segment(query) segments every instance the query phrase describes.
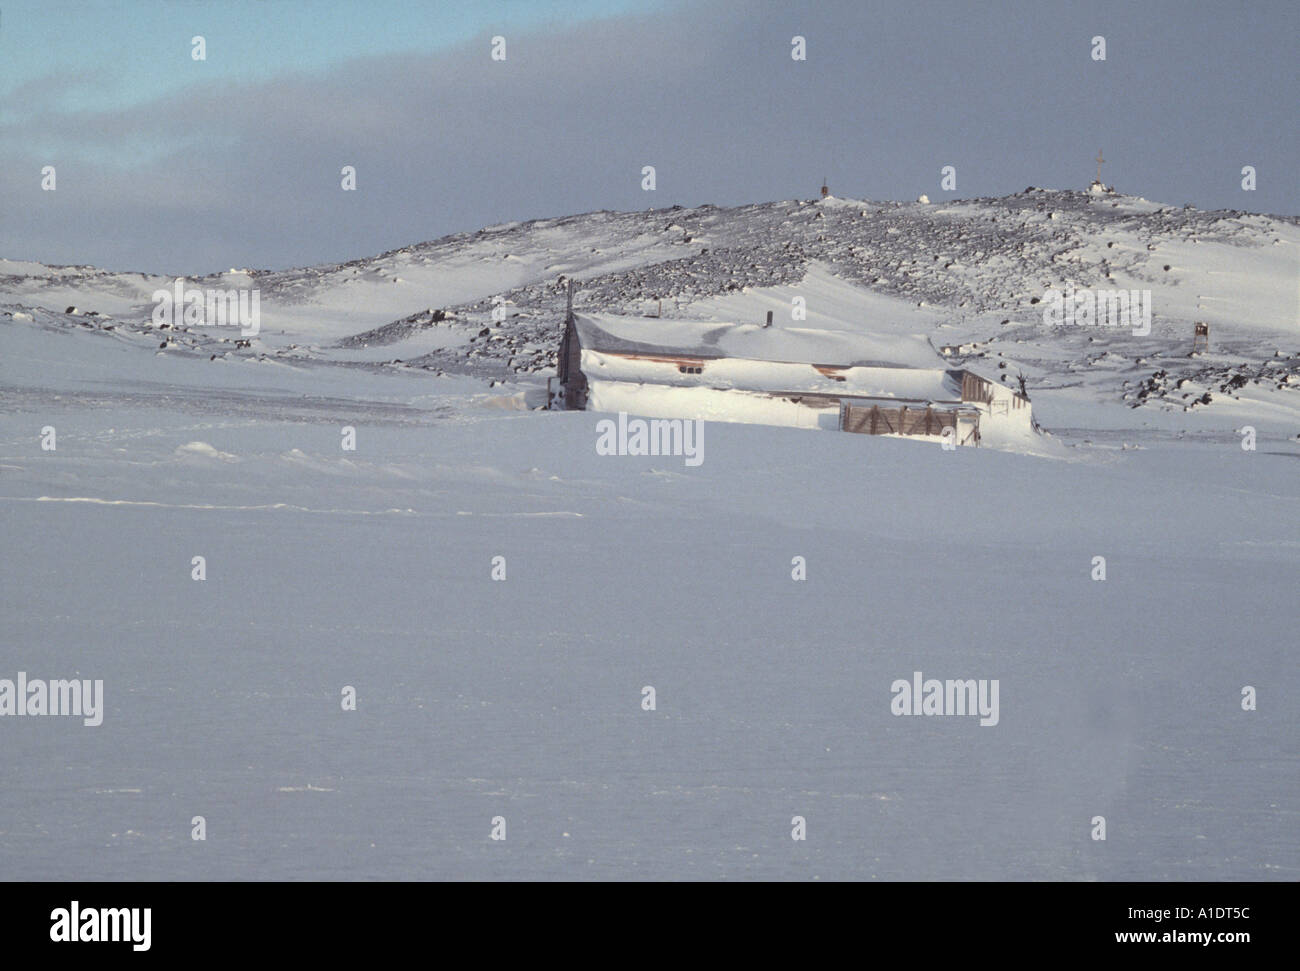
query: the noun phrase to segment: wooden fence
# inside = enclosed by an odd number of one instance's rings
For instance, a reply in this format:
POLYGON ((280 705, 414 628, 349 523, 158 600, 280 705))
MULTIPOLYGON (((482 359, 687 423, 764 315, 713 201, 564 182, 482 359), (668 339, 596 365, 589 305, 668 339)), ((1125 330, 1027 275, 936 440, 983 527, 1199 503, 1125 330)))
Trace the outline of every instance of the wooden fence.
MULTIPOLYGON (((959 434, 957 412, 949 410, 937 410, 931 407, 909 407, 903 404, 896 408, 873 405, 859 405, 846 402, 841 404, 840 430, 863 434, 886 434, 939 436, 944 434, 944 428, 952 428, 954 436, 959 434)), ((978 442, 978 417, 975 423, 964 444, 978 442)))

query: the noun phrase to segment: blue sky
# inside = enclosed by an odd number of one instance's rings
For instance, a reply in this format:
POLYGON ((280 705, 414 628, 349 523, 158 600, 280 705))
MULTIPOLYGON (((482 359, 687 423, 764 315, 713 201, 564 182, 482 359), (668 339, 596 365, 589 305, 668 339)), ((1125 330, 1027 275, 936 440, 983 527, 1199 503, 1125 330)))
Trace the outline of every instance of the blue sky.
POLYGON ((433 0, 377 0, 370 2, 333 2, 322 0, 25 0, 0 4, 0 51, 0 98, 7 98, 26 82, 51 76, 78 80, 58 101, 66 109, 121 108, 166 96, 191 86, 231 81, 264 81, 301 71, 321 71, 358 57, 432 51, 453 47, 483 33, 512 33, 653 9, 663 4, 630 0, 482 0, 478 2, 437 2, 433 0), (210 53, 206 63, 191 59, 189 39, 203 35, 210 53))
POLYGON ((754 202, 813 196, 824 175, 838 195, 877 199, 960 198, 1008 194, 1032 185, 1082 189, 1093 176, 1096 150, 1106 152, 1105 179, 1126 192, 1167 203, 1296 215, 1299 207, 1296 50, 1300 5, 1282 0, 1213 4, 1160 0, 1008 0, 983 6, 959 0, 662 0, 500 0, 496 2, 428 3, 343 0, 143 0, 139 2, 9 3, 0 0, 0 257, 190 274, 238 266, 279 267, 353 258, 494 223, 594 210, 754 202), (358 191, 340 191, 341 166, 357 166, 358 191), (658 189, 641 191, 641 167, 656 165, 658 189), (507 37, 507 60, 490 59, 492 35, 507 37), (807 61, 791 60, 791 37, 807 37, 807 61), (1242 166, 1256 166, 1258 190, 1241 190, 1242 166), (958 169, 956 191, 939 188, 944 165, 958 169), (59 188, 42 192, 40 172, 55 165, 59 188), (189 57, 194 34, 207 40, 207 61, 189 57), (1107 61, 1089 56, 1096 34, 1107 37, 1107 61))

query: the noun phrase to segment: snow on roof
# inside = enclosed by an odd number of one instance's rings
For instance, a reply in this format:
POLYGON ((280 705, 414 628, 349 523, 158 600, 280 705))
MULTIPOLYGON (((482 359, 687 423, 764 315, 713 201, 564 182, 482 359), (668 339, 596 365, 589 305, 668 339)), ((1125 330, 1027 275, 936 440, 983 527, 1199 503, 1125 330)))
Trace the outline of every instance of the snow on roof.
POLYGON ((858 330, 828 330, 811 328, 656 318, 643 318, 601 314, 577 314, 574 321, 583 349, 607 354, 670 355, 710 359, 733 358, 757 361, 843 366, 941 369, 948 366, 922 335, 887 335, 858 330))

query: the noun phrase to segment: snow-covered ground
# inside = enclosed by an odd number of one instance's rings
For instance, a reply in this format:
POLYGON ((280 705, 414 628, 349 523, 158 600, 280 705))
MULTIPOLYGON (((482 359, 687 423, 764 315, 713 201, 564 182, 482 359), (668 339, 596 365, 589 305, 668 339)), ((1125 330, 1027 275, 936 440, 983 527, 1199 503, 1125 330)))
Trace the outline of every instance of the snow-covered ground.
POLYGON ((1242 214, 1204 214, 1131 199, 1037 192, 947 205, 829 202, 582 216, 495 228, 340 266, 237 276, 262 287, 263 333, 246 349, 218 330, 165 336, 145 325, 158 277, 0 262, 0 677, 103 679, 107 711, 96 729, 74 718, 0 717, 0 872, 13 879, 537 878, 550 879, 1288 879, 1300 877, 1300 676, 1294 655, 1300 558, 1300 362, 1295 221, 1242 214), (1027 376, 1036 418, 1053 433, 1029 453, 708 422, 702 460, 597 455, 597 414, 539 412, 563 303, 562 274, 578 277, 581 308, 713 320, 760 320, 805 295, 811 326, 921 333, 963 367, 1027 376), (1049 285, 1101 286, 1109 269, 1117 286, 1154 289, 1152 334, 1046 327, 1033 300, 1049 285), (1000 718, 893 716, 891 685, 918 670, 927 678, 999 680, 1000 718), (1192 319, 1211 321, 1211 352, 1189 358, 1192 319), (807 841, 791 840, 792 816, 807 819, 807 841), (1258 710, 1242 710, 1242 687, 1257 689, 1258 710), (357 711, 341 710, 343 687, 356 688, 357 711), (191 580, 192 557, 206 557, 206 580, 191 580), (791 580, 792 558, 806 558, 807 580, 791 580), (356 428, 356 451, 340 448, 343 427, 356 428), (495 816, 506 818, 507 839, 489 839, 495 816), (1245 424, 1257 429, 1256 450, 1241 449, 1245 424), (492 322, 494 299, 518 315, 492 322))

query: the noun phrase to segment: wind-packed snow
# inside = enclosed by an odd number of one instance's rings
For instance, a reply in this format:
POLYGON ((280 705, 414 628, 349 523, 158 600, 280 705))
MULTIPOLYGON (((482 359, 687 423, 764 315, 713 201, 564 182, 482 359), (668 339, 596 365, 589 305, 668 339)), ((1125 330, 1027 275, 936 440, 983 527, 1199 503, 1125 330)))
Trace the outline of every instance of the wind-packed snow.
MULTIPOLYGON (((939 367, 944 363, 918 337, 906 342, 908 353, 896 353, 903 341, 885 342, 850 333, 797 327, 768 327, 750 324, 721 324, 652 319, 606 317, 578 317, 580 332, 604 333, 615 338, 607 343, 618 348, 650 352, 663 351, 685 355, 719 356, 776 363, 809 362, 844 366, 939 367), (591 328, 583 328, 588 320, 596 325, 591 328)), ((584 346, 605 351, 606 342, 584 342, 584 346)))
MULTIPOLYGON (((1295 221, 1240 213, 1201 213, 1123 196, 1032 191, 1003 199, 908 205, 847 200, 582 216, 497 227, 342 265, 203 278, 195 286, 260 286, 264 327, 247 348, 222 329, 159 331, 149 324, 151 294, 172 278, 0 261, 0 677, 104 679, 104 724, 59 717, 0 717, 0 868, 10 879, 1296 879, 1300 872, 1296 598, 1300 567, 1300 362, 1295 221), (916 441, 765 426, 784 403, 698 387, 665 395, 705 422, 699 466, 679 456, 597 455, 599 412, 542 412, 570 275, 579 313, 686 321, 761 325, 773 309, 775 342, 806 328, 923 344, 936 369, 968 367, 1012 388, 1023 373, 1044 435, 952 451, 916 441), (1035 297, 1069 285, 1152 288, 1152 333, 1045 325, 1035 297), (999 724, 962 716, 893 716, 890 685, 917 672, 935 679, 999 679, 999 724), (1192 320, 1211 322, 1210 351, 1189 357, 1192 320), (806 818, 808 840, 791 840, 792 816, 806 818), (807 299, 807 321, 791 319, 792 297, 807 299), (206 580, 191 580, 193 556, 206 557, 206 580), (506 818, 507 839, 489 839, 495 816, 506 818), (1091 839, 1096 815, 1107 818, 1107 840, 1091 839), (356 688, 356 712, 341 708, 344 686, 356 688), (1257 710, 1242 710, 1243 687, 1257 690, 1257 710), (192 840, 193 817, 205 817, 207 840, 192 840)), ((618 412, 620 382, 593 382, 593 401, 618 412)))

